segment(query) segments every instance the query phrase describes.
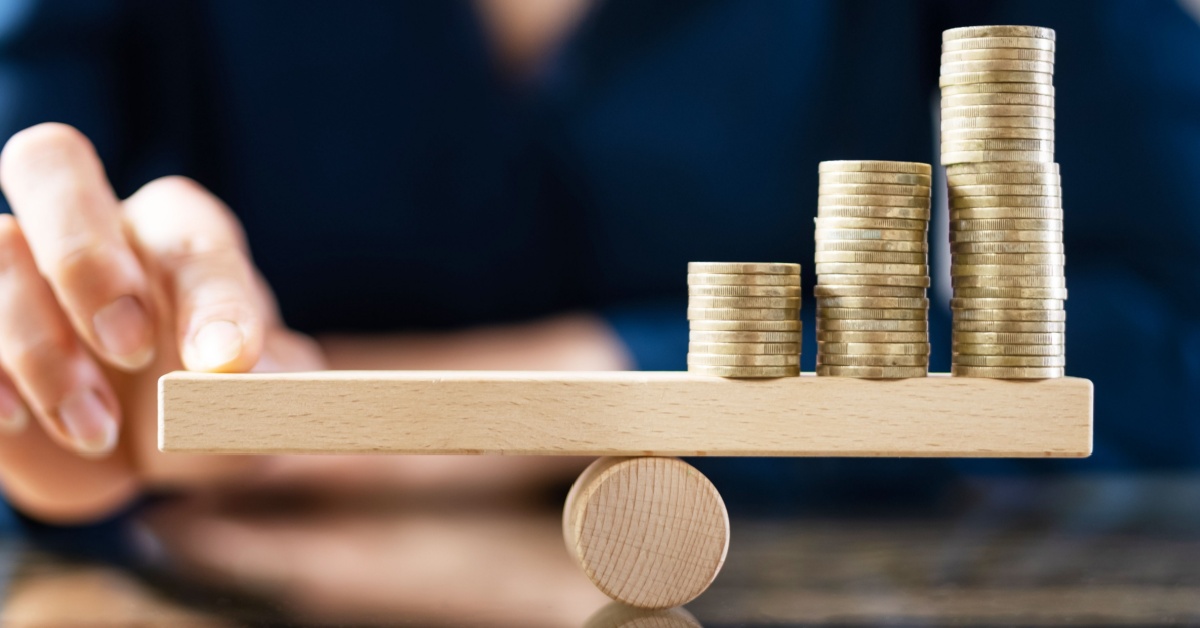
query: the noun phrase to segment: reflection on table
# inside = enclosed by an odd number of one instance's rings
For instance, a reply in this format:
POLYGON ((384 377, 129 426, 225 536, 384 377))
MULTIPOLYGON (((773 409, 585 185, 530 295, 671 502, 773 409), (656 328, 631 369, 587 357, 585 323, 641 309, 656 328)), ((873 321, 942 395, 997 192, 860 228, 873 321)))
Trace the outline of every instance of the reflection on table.
POLYGON ((149 525, 138 524, 150 561, 133 570, 75 562, 14 540, 3 543, 0 562, 10 574, 2 618, 4 627, 61 626, 139 626, 158 627, 389 625, 588 626, 700 626, 917 624, 922 625, 1139 625, 1200 622, 1200 476, 1120 476, 1030 480, 978 479, 955 484, 933 507, 843 511, 817 508, 788 519, 733 515, 733 537, 727 563, 713 587, 685 610, 652 614, 610 604, 571 563, 562 544, 559 513, 543 504, 471 505, 449 503, 251 504, 181 502, 153 515, 157 531, 171 526, 173 535, 146 536, 149 525), (211 551, 182 558, 169 548, 203 537, 211 551))

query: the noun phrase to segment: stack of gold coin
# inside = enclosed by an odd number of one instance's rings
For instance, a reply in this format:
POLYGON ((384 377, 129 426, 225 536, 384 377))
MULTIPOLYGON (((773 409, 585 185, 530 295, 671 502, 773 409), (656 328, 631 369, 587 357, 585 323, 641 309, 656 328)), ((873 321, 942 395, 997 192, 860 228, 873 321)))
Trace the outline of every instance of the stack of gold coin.
POLYGON ((801 338, 800 307, 801 300, 800 265, 788 263, 752 263, 692 262, 687 265, 689 298, 687 314, 690 327, 688 372, 702 375, 743 378, 766 378, 798 376, 801 338))
POLYGON ((927 259, 927 235, 930 212, 931 168, 928 164, 885 161, 828 161, 819 165, 818 215, 815 220, 817 327, 817 375, 868 378, 902 378, 927 376, 929 354, 927 289, 930 284, 927 259))
POLYGON ((942 75, 942 160, 946 167, 949 188, 953 327, 952 374, 960 376, 1024 379, 1059 377, 1064 373, 1065 287, 1062 233, 1063 217, 1060 172, 1054 160, 1054 97, 1053 76, 1055 33, 1052 29, 1028 26, 983 26, 950 29, 943 34, 942 75))

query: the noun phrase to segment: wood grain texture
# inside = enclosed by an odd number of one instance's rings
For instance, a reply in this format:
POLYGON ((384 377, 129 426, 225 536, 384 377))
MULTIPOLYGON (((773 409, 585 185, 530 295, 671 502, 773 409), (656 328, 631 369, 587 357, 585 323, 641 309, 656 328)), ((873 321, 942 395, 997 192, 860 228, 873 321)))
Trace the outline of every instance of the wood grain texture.
POLYGON ((672 372, 329 371, 291 374, 167 374, 160 382, 159 446, 163 451, 194 453, 335 453, 752 456, 1084 457, 1092 448, 1092 383, 1086 379, 1066 378, 1036 381, 1011 381, 941 376, 887 381, 811 376, 763 380, 734 380, 672 372))
POLYGON ((661 609, 683 605, 701 594, 717 576, 726 557, 729 541, 729 521, 724 502, 711 482, 695 468, 679 459, 658 457, 612 458, 597 459, 577 480, 566 501, 563 529, 568 549, 595 586, 615 600, 640 608, 661 609))

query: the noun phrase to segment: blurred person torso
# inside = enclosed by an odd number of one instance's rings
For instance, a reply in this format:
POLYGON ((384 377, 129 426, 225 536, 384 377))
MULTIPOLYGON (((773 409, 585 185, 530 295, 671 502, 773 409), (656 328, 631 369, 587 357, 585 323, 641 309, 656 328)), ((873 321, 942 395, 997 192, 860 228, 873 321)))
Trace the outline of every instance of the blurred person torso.
MULTIPOLYGON (((505 72, 477 8, 467 2, 69 1, 14 0, 0 7, 0 128, 6 135, 47 119, 73 124, 94 139, 122 195, 157 176, 184 173, 211 188, 242 218, 257 262, 277 293, 287 323, 305 332, 449 329, 585 309, 603 313, 644 369, 683 369, 686 352, 684 264, 690 260, 800 261, 810 286, 817 161, 829 159, 935 160, 938 57, 942 29, 969 24, 1020 23, 1057 28, 1057 147, 1065 188, 1069 299, 1068 373, 1096 381, 1097 451, 1092 461, 1041 462, 1032 468, 1193 467, 1200 459, 1200 332, 1196 304, 1200 280, 1191 269, 1200 234, 1200 25, 1171 0, 1071 2, 612 0, 597 2, 526 73, 505 72)), ((935 371, 949 367, 949 294, 935 286, 931 323, 935 371)), ((944 211, 931 231, 933 274, 948 274, 944 211)), ((805 342, 802 364, 811 371, 816 344, 805 342)), ((747 461, 770 477, 778 463, 747 461)), ((853 462, 868 471, 880 463, 853 462)))

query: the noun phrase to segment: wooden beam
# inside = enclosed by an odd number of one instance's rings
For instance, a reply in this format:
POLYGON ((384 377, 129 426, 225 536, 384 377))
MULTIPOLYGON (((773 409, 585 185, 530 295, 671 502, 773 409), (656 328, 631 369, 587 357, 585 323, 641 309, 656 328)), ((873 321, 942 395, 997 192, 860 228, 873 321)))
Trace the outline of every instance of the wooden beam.
POLYGON ((807 375, 769 380, 736 380, 669 372, 328 371, 290 374, 226 374, 170 373, 160 380, 159 444, 165 452, 254 454, 319 453, 749 456, 1082 457, 1090 455, 1092 439, 1092 383, 1078 377, 1024 382, 942 376, 900 380, 868 380, 807 375))

